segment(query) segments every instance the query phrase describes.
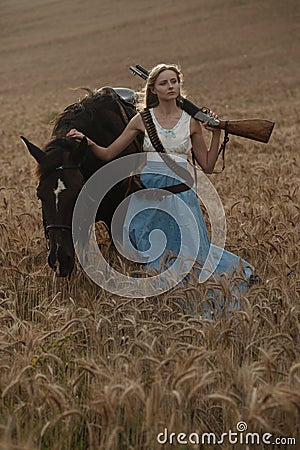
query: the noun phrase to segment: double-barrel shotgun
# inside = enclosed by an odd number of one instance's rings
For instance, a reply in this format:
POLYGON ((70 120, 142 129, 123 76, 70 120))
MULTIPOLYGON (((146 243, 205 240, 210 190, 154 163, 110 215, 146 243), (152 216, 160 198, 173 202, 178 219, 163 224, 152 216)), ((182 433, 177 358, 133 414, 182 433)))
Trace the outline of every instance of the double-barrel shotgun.
MULTIPOLYGON (((225 130, 226 134, 230 134, 246 138, 260 142, 266 143, 269 141, 275 122, 269 120, 261 119, 222 120, 216 119, 210 116, 210 109, 206 107, 200 107, 195 104, 186 98, 183 98, 182 105, 182 109, 184 110, 194 118, 203 123, 207 123, 211 126, 225 130)), ((130 65, 130 69, 134 75, 137 75, 146 81, 150 72, 142 66, 138 64, 135 67, 130 65)))

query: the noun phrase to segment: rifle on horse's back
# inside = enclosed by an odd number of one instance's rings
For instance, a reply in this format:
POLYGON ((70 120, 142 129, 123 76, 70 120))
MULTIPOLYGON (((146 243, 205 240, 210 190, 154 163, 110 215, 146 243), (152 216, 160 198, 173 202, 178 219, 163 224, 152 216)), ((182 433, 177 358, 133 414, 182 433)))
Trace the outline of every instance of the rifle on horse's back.
MULTIPOLYGON (((275 122, 263 119, 253 119, 231 120, 226 120, 214 119, 209 114, 211 109, 204 107, 199 107, 185 97, 182 102, 182 109, 185 111, 197 120, 203 123, 208 122, 209 125, 217 128, 225 130, 226 134, 230 134, 265 143, 268 142, 275 124, 275 122)), ((147 80, 149 74, 148 70, 140 65, 130 66, 130 69, 134 75, 139 75, 142 79, 147 80)))

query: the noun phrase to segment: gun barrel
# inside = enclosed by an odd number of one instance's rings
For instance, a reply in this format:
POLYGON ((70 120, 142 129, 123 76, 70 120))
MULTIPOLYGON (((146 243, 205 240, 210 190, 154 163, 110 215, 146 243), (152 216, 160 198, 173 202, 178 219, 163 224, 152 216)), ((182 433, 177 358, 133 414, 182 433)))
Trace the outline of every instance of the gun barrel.
POLYGON ((129 67, 132 72, 134 75, 138 75, 140 77, 145 80, 147 79, 147 75, 143 72, 138 69, 138 68, 131 66, 129 67))
POLYGON ((146 75, 148 78, 149 72, 149 71, 142 66, 138 64, 137 63, 136 68, 146 75))

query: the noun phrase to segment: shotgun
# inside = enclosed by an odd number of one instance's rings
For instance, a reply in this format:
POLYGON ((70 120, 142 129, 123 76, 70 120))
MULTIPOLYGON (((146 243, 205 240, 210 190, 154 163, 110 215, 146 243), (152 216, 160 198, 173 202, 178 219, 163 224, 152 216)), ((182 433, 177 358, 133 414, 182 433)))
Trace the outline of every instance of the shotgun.
MULTIPOLYGON (((230 134, 265 143, 269 141, 271 134, 275 125, 275 122, 263 119, 253 119, 231 120, 226 120, 214 119, 209 115, 210 109, 206 107, 200 107, 195 104, 186 98, 184 98, 182 104, 182 109, 185 111, 197 120, 203 123, 208 122, 209 125, 223 130, 230 134)), ((135 75, 137 75, 146 81, 150 72, 142 66, 138 64, 134 67, 130 66, 131 72, 135 75)))

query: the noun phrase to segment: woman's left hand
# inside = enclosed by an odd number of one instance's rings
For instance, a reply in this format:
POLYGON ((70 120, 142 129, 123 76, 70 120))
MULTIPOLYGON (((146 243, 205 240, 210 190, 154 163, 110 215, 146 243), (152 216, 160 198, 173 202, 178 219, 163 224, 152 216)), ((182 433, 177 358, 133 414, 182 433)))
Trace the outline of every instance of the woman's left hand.
MULTIPOLYGON (((206 122, 202 125, 204 125, 205 129, 209 130, 209 131, 214 132, 219 129, 215 127, 208 124, 210 123, 206 122)), ((218 119, 218 115, 212 111, 210 111, 208 115, 214 119, 218 119)))

